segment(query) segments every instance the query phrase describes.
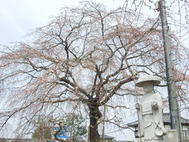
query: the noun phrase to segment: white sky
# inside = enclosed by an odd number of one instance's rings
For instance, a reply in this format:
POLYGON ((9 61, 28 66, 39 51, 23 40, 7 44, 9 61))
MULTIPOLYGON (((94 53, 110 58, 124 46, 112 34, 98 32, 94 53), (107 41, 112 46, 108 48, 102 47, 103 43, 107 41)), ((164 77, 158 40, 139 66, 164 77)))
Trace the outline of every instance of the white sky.
MULTIPOLYGON (((46 25, 52 16, 57 16, 60 11, 61 7, 66 6, 73 6, 78 4, 80 0, 0 0, 0 44, 8 44, 8 43, 22 40, 25 35, 30 32, 37 27, 41 26, 46 25)), ((124 0, 93 0, 93 2, 102 3, 108 7, 106 8, 113 9, 123 5, 124 4, 124 0)))
MULTIPOLYGON (((24 40, 24 36, 28 33, 32 31, 37 27, 43 26, 47 24, 50 21, 51 17, 55 16, 59 14, 61 8, 65 6, 77 6, 80 0, 0 0, 0 45, 8 44, 9 43, 24 40)), ((125 0, 93 0, 93 2, 100 3, 104 4, 108 9, 114 9, 124 5, 125 0)), ((146 16, 147 15, 152 15, 152 11, 146 11, 149 9, 145 8, 145 12, 143 8, 143 9, 143 13, 144 11, 146 16)), ((182 37, 181 41, 183 40, 187 41, 188 36, 185 35, 185 37, 182 37)), ((152 8, 155 5, 151 4, 152 8)), ((154 0, 154 4, 156 0, 154 0)), ((157 17, 158 13, 156 13, 157 17)), ((173 9, 175 10, 174 6, 173 9)))

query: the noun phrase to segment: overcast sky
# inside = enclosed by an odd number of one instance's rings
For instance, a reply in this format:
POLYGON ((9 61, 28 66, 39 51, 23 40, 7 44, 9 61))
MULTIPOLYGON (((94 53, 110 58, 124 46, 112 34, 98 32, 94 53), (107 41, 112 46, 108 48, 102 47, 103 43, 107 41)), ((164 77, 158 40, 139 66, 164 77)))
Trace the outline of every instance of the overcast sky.
MULTIPOLYGON (((0 0, 0 18, 1 16, 0 23, 0 44, 7 44, 11 42, 14 42, 24 40, 24 36, 28 33, 35 29, 37 27, 43 26, 47 24, 53 16, 55 16, 59 14, 61 8, 65 6, 74 6, 78 5, 80 0, 0 0)), ((93 0, 93 2, 100 3, 104 4, 108 9, 114 9, 124 5, 125 0, 93 0)), ((150 11, 144 12, 148 9, 147 8, 143 8, 143 13, 148 16, 152 14, 152 11, 148 12, 150 11)), ((184 35, 186 36, 182 38, 187 40, 188 36, 184 35)), ((154 0, 151 6, 154 6, 154 2, 158 0, 154 0)), ((157 11, 156 14, 156 18, 158 14, 158 12, 157 11)), ((175 7, 174 10, 175 12, 175 7)))
MULTIPOLYGON (((46 25, 52 16, 57 16, 60 11, 61 7, 66 6, 71 6, 78 5, 79 1, 80 0, 0 0, 0 18, 1 16, 0 23, 0 44, 9 44, 7 43, 23 40, 24 35, 25 35, 30 32, 37 27, 41 26, 46 25)), ((123 5, 124 4, 124 0, 93 0, 93 2, 102 3, 107 6, 108 9, 111 9, 116 8, 123 5)))

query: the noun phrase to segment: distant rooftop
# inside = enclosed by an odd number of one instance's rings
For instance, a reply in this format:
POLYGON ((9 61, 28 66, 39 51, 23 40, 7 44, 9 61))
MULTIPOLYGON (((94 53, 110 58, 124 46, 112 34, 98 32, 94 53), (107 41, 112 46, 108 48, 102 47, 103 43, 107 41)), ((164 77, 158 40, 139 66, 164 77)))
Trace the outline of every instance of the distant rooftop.
MULTIPOLYGON (((107 139, 114 139, 114 137, 106 135, 104 135, 104 138, 107 139)), ((100 138, 102 138, 102 135, 100 135, 100 138)))

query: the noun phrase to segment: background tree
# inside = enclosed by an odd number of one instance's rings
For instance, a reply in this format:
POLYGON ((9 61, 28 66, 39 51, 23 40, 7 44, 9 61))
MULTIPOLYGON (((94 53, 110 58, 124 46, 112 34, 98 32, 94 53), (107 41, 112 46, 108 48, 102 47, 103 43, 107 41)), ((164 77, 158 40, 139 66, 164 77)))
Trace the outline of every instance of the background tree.
POLYGON ((86 121, 82 116, 82 115, 75 114, 71 114, 67 116, 66 116, 64 125, 68 127, 69 131, 70 138, 71 142, 73 141, 73 142, 77 141, 77 138, 80 137, 86 137, 87 131, 87 129, 85 128, 87 128, 85 124, 86 124, 85 121, 86 121))
MULTIPOLYGON (((118 9, 108 12, 102 5, 86 2, 75 8, 64 8, 59 16, 55 17, 48 25, 37 29, 29 36, 31 38, 26 42, 17 44, 1 51, 0 61, 1 79, 4 83, 3 91, 9 103, 6 107, 15 108, 1 117, 2 128, 9 119, 17 114, 20 114, 20 126, 24 126, 27 131, 31 126, 31 121, 38 112, 49 114, 56 114, 60 112, 63 114, 65 109, 70 112, 73 111, 72 106, 78 106, 82 109, 86 105, 88 114, 90 120, 89 133, 90 142, 99 142, 99 136, 98 127, 100 123, 102 115, 100 107, 105 105, 113 109, 127 107, 124 100, 126 95, 141 95, 141 91, 135 88, 134 82, 138 75, 143 74, 154 74, 165 80, 165 74, 164 55, 161 29, 159 25, 159 19, 148 19, 143 22, 140 22, 139 26, 134 26, 136 21, 139 22, 139 16, 131 11, 125 11, 122 9, 118 9), (117 97, 124 103, 117 102, 117 97)), ((188 60, 187 49, 178 46, 178 40, 173 40, 172 44, 176 75, 178 79, 178 84, 181 84, 178 89, 184 88, 184 93, 188 92, 186 85, 188 85, 188 64, 186 61, 188 60)), ((117 124, 118 116, 113 116, 111 123, 117 124)))
POLYGON ((52 139, 51 128, 43 125, 41 125, 37 128, 36 128, 32 136, 33 139, 40 140, 52 139))

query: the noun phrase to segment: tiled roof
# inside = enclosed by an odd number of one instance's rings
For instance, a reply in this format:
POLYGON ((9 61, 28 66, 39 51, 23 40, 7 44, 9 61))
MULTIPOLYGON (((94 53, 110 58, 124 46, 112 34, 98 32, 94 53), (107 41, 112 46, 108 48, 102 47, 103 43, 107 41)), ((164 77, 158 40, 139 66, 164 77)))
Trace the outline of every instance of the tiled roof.
MULTIPOLYGON (((107 135, 104 135, 104 138, 107 139, 113 139, 115 138, 107 135)), ((100 135, 100 138, 102 138, 102 135, 100 135)))
MULTIPOLYGON (((76 140, 80 142, 84 142, 85 140, 81 137, 76 137, 76 140)), ((67 138, 66 141, 70 141, 70 138, 67 138)))

